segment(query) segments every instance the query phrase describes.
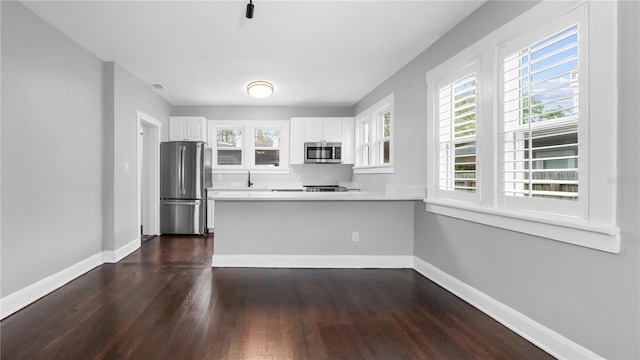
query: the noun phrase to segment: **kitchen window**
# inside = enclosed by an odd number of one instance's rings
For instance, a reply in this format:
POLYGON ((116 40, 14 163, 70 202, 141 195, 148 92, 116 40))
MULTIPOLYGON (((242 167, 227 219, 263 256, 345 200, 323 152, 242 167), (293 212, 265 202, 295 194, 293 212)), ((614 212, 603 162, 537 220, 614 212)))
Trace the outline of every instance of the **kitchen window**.
POLYGON ((254 162, 256 166, 261 166, 280 167, 280 146, 281 128, 254 128, 255 140, 254 146, 255 150, 255 157, 254 162))
POLYGON ((616 6, 605 2, 543 2, 427 73, 428 130, 433 140, 428 145, 427 211, 610 252, 620 252, 620 233, 616 223, 616 173, 616 40, 616 6))
POLYGON ((229 166, 243 166, 243 128, 228 128, 220 127, 216 129, 216 157, 218 165, 229 166))
POLYGON ((393 160, 393 110, 394 94, 391 94, 355 117, 356 135, 356 162, 354 168, 354 174, 373 173, 394 173, 393 160))
POLYGON ((362 166, 367 166, 371 165, 371 145, 372 147, 371 138, 371 121, 370 117, 366 117, 360 121, 359 126, 359 131, 360 135, 361 143, 359 148, 360 162, 362 166))
POLYGON ((215 134, 217 139, 214 149, 214 172, 221 173, 243 173, 248 170, 258 173, 289 173, 289 121, 220 121, 216 120, 209 123, 211 131, 215 134))

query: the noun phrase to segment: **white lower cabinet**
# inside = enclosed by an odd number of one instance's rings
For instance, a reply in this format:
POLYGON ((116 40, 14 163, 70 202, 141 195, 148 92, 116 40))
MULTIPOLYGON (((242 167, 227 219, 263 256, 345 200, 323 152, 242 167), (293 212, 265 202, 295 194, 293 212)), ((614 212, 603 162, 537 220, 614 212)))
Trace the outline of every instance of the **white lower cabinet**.
POLYGON ((215 201, 211 199, 207 199, 207 229, 212 230, 214 227, 214 215, 215 201))

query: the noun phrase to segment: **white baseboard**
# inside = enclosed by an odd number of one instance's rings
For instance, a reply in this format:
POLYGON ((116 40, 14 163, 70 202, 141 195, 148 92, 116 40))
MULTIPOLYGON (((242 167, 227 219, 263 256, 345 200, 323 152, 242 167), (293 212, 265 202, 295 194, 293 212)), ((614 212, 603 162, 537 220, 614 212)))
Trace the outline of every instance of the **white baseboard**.
POLYGON ((114 251, 103 251, 104 256, 103 261, 105 263, 116 263, 136 250, 140 247, 140 239, 136 238, 129 243, 114 251))
POLYGON ((21 309, 52 292, 103 263, 116 263, 140 247, 140 239, 134 239, 134 240, 115 251, 104 251, 94 255, 39 281, 0 299, 0 319, 3 319, 21 309))
MULTIPOLYGON (((469 285, 455 278, 432 265, 416 257, 399 255, 392 256, 332 255, 321 256, 303 255, 212 255, 212 267, 255 267, 282 268, 411 268, 478 309, 553 356, 560 359, 603 359, 602 357, 537 322, 469 285)), ((0 300, 0 315, 3 319, 96 267, 104 263, 117 262, 141 246, 138 238, 115 251, 106 251, 96 254, 52 275, 7 296, 0 300)))
POLYGON ((103 252, 91 256, 71 266, 41 280, 9 295, 0 299, 0 312, 1 320, 59 288, 103 263, 103 252))
POLYGON ((413 269, 494 319, 556 358, 561 359, 603 359, 602 357, 557 333, 528 317, 469 285, 455 278, 432 265, 414 256, 413 269))
POLYGON ((397 256, 386 256, 347 255, 212 255, 212 267, 251 267, 256 268, 260 267, 273 268, 412 268, 413 256, 395 255, 397 256))

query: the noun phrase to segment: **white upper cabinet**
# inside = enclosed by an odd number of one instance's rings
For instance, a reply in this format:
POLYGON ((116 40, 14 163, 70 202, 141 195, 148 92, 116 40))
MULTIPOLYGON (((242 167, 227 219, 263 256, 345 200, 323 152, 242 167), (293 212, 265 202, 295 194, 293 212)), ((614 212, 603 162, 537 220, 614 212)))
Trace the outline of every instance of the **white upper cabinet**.
POLYGON ((354 117, 340 118, 299 118, 293 117, 290 123, 290 164, 304 164, 304 142, 338 142, 342 144, 342 163, 347 164, 354 164, 355 158, 354 117))
POLYGON ((170 117, 169 122, 169 141, 200 141, 207 142, 207 127, 206 129, 207 122, 205 118, 200 116, 176 116, 174 117, 170 117))
POLYGON ((304 142, 342 142, 342 118, 305 118, 304 131, 304 142))
POLYGON ((290 164, 304 164, 304 151, 305 129, 305 118, 291 118, 290 125, 290 164))
POLYGON ((186 117, 170 117, 169 122, 169 141, 183 141, 186 137, 186 117))
POLYGON ((304 142, 323 142, 323 118, 304 118, 304 142))
POLYGON ((342 118, 323 118, 323 131, 324 141, 329 142, 342 142, 342 118))
POLYGON ((342 134, 342 162, 345 164, 355 164, 355 125, 353 116, 348 118, 341 118, 342 134))

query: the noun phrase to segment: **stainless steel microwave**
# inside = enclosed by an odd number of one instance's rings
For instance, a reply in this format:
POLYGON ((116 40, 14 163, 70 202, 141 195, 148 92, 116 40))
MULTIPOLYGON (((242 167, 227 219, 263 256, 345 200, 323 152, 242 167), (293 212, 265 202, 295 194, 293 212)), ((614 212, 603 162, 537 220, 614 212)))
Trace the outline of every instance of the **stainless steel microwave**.
POLYGON ((326 164, 338 164, 342 163, 341 154, 341 143, 308 142, 304 144, 305 164, 321 163, 326 164))

